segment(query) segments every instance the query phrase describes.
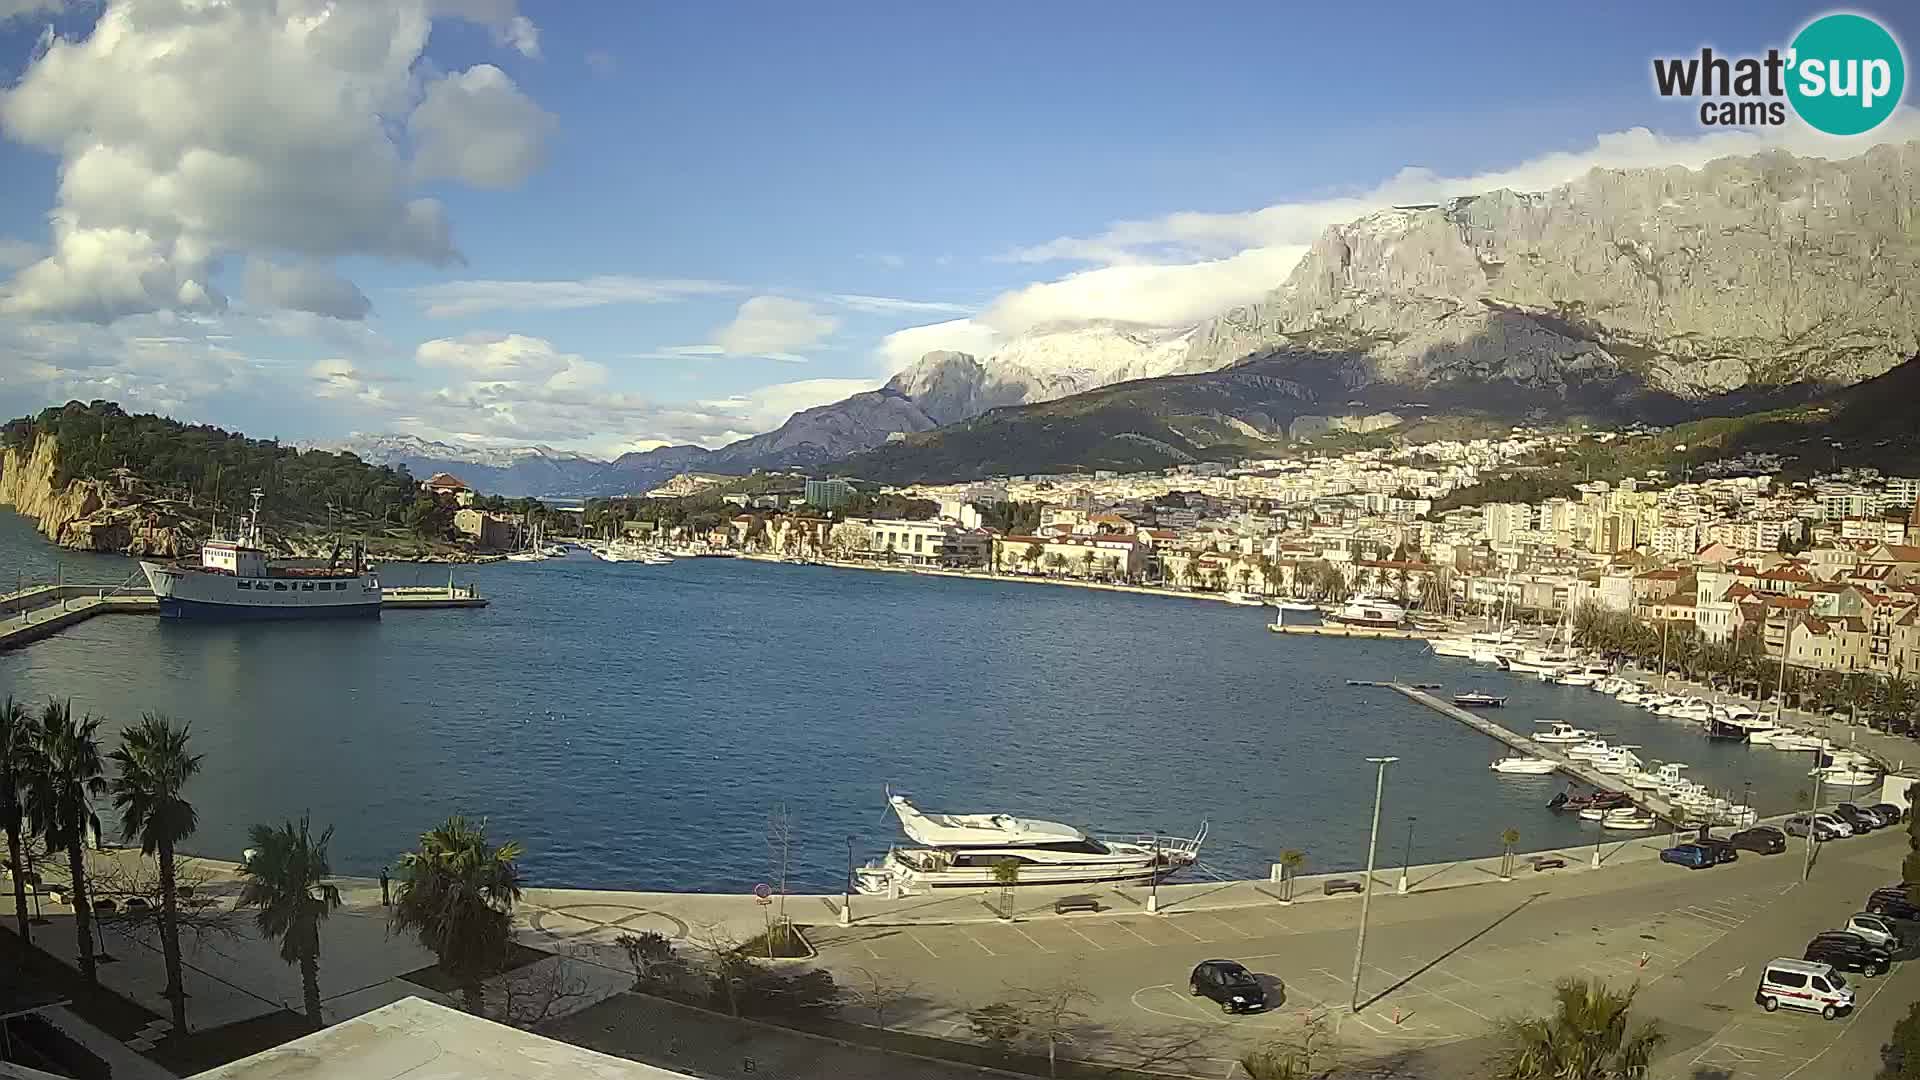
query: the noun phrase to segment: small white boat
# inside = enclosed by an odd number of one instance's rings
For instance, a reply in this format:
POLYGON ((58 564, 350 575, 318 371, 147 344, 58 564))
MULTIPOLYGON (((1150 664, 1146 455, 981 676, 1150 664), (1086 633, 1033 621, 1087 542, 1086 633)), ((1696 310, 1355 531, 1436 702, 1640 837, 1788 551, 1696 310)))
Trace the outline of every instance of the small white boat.
POLYGON ((1261 607, 1266 605, 1261 598, 1253 594, 1237 591, 1224 593, 1223 598, 1226 603, 1237 606, 1261 607))
POLYGON ((1647 831, 1655 828, 1656 820, 1652 814, 1636 807, 1622 807, 1607 811, 1601 821, 1602 828, 1611 830, 1632 831, 1647 831))
POLYGON ((1794 752, 1832 749, 1832 744, 1824 738, 1811 732, 1784 730, 1775 730, 1769 734, 1768 743, 1773 749, 1794 752))
POLYGON ((1305 601, 1286 599, 1276 599, 1272 602, 1274 607, 1282 611, 1301 613, 1313 613, 1319 610, 1315 604, 1305 601))
POLYGON ((1594 738, 1582 743, 1569 747, 1565 752, 1568 757, 1578 759, 1596 759, 1606 756, 1615 749, 1603 739, 1594 738))
POLYGON ((1821 783, 1831 786, 1856 787, 1872 784, 1880 780, 1881 775, 1878 770, 1855 764, 1837 764, 1809 771, 1809 775, 1818 777, 1821 783))
POLYGON ((1548 759, 1519 756, 1511 756, 1491 762, 1490 769, 1498 773, 1517 775, 1543 775, 1551 773, 1558 767, 1557 763, 1548 759))
POLYGON ((1554 722, 1549 730, 1535 733, 1532 737, 1534 741, 1546 744, 1563 744, 1582 743, 1593 737, 1593 733, 1562 722, 1554 722))
POLYGON ((1625 777, 1639 772, 1643 762, 1633 751, 1634 747, 1620 746, 1592 759, 1593 768, 1601 774, 1625 777))
POLYGON ((1582 820, 1601 822, 1611 810, 1599 807, 1586 807, 1578 811, 1578 817, 1582 820))
POLYGON ((1469 691, 1453 695, 1454 704, 1466 708, 1493 708, 1503 706, 1506 700, 1505 696, 1497 696, 1477 691, 1469 691))
POLYGON ((506 557, 506 561, 519 562, 545 561, 549 556, 542 551, 538 550, 528 550, 509 553, 506 557))

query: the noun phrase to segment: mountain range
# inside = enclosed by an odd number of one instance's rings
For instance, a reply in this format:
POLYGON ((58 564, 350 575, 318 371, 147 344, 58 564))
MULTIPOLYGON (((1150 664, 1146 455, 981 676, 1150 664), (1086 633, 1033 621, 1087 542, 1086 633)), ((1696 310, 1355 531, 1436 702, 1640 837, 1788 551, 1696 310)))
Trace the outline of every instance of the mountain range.
POLYGON ((1702 168, 1598 169, 1545 192, 1473 192, 1441 203, 1393 207, 1326 229, 1289 276, 1261 300, 1184 329, 1101 324, 1042 328, 1011 340, 989 356, 929 352, 879 389, 797 413, 777 430, 720 448, 670 447, 600 463, 598 472, 536 448, 500 467, 499 483, 564 482, 577 494, 640 490, 687 468, 734 473, 769 467, 823 467, 895 482, 1090 468, 1143 468, 1275 449, 1320 432, 1402 426, 1448 416, 1496 420, 1678 420, 1784 406, 1876 377, 1920 351, 1920 223, 1915 222, 1920 143, 1901 143, 1836 161, 1774 151, 1713 161, 1702 168))

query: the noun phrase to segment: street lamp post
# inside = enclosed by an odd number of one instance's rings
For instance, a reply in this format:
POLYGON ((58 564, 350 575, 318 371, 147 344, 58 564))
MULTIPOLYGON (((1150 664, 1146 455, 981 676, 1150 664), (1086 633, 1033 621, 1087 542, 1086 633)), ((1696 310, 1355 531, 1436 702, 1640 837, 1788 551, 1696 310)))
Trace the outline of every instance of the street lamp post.
POLYGON ((1817 821, 1823 751, 1817 743, 1812 754, 1814 763, 1812 796, 1806 820, 1807 830, 1807 855, 1803 873, 1803 881, 1810 879, 1817 846, 1817 821))
POLYGON ((843 883, 843 901, 840 913, 840 924, 844 926, 851 926, 850 898, 853 885, 853 849, 855 838, 854 834, 848 834, 846 838, 847 842, 847 870, 845 879, 843 883))
POLYGON ((1146 908, 1148 914, 1158 914, 1157 890, 1160 873, 1160 831, 1155 829, 1153 835, 1153 849, 1154 855, 1152 873, 1150 877, 1150 891, 1146 908))
POLYGON ((1397 895, 1404 895, 1408 892, 1409 884, 1410 856, 1416 817, 1409 814, 1406 820, 1407 830, 1405 848, 1403 852, 1403 866, 1396 889, 1397 895))
POLYGON ((1377 766, 1376 795, 1372 818, 1366 875, 1351 983, 1352 989, 1351 1010, 1357 1014, 1360 1007, 1360 987, 1368 918, 1373 882, 1381 806, 1386 766, 1397 761, 1398 757, 1386 756, 1365 759, 1377 766))

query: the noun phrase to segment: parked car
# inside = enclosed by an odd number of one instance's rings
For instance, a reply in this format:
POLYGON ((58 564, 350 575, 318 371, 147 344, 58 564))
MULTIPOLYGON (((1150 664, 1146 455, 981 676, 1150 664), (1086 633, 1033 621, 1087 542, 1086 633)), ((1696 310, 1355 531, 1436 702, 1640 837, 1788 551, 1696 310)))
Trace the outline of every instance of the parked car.
POLYGON ((1803 954, 1803 959, 1825 963, 1845 971, 1858 971, 1869 978, 1891 969, 1892 954, 1886 947, 1874 945, 1862 936, 1846 931, 1827 931, 1817 935, 1810 941, 1803 954))
POLYGON ((1190 975, 1190 991, 1193 995, 1205 997, 1219 1004, 1224 1012, 1231 1013, 1263 1011, 1266 1004, 1264 991, 1257 979, 1241 964, 1233 960, 1215 959, 1201 962, 1190 975))
POLYGON ((1741 850, 1767 855, 1783 852, 1786 848, 1786 834, 1776 827, 1770 826, 1759 826, 1735 832, 1729 839, 1729 843, 1741 850))
POLYGON ((1882 812, 1890 823, 1896 824, 1906 820, 1907 812, 1901 807, 1896 804, 1883 802, 1874 804, 1873 809, 1882 812))
POLYGON ((1785 830, 1791 836, 1807 836, 1811 824, 1815 840, 1824 841, 1833 840, 1852 835, 1852 830, 1846 823, 1825 813, 1809 815, 1804 813, 1792 816, 1786 821, 1785 830))
POLYGON ((1659 858, 1663 862, 1672 863, 1694 869, 1710 868, 1720 863, 1714 851, 1698 843, 1684 843, 1661 850, 1659 858))
POLYGON ((1853 991, 1842 975, 1827 964, 1779 957, 1767 963, 1756 993, 1756 1003, 1769 1012, 1783 1006, 1818 1012, 1826 1019, 1831 1020, 1852 1008, 1854 1001, 1853 991))
POLYGON ((1858 935, 1872 943, 1897 954, 1905 945, 1900 931, 1893 920, 1884 916, 1870 913, 1861 913, 1850 916, 1844 930, 1858 935))
POLYGON ((1834 808, 1833 814, 1852 828, 1854 834, 1865 834, 1882 826, 1878 816, 1870 813, 1851 803, 1842 803, 1834 808))
POLYGON ((1714 856, 1717 863, 1725 863, 1737 861, 1738 857, 1738 852, 1728 839, 1703 834, 1691 842, 1706 849, 1714 856))
POLYGON ((1866 912, 1904 920, 1920 920, 1920 905, 1913 904, 1904 885, 1876 888, 1865 903, 1866 912))

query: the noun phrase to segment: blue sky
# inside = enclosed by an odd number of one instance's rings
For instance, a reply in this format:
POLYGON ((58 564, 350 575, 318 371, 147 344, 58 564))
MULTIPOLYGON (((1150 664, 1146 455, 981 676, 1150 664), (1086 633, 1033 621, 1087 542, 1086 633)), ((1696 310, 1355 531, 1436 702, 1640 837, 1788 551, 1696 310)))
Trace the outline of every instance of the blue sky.
MULTIPOLYGON (((284 438, 327 440, 358 429, 613 451, 680 440, 715 444, 777 424, 786 412, 877 383, 925 347, 981 349, 1035 327, 1102 319, 1178 325, 1259 295, 1323 225, 1393 200, 1563 181, 1592 165, 1686 164, 1777 143, 1836 155, 1916 130, 1908 114, 1850 145, 1795 132, 1706 132, 1689 106, 1653 95, 1648 61, 1712 45, 1731 54, 1763 51, 1827 8, 1798 5, 1344 5, 1300 12, 1269 4, 597 4, 462 0, 342 0, 324 34, 290 29, 318 0, 234 0, 231 12, 185 20, 181 0, 0 0, 0 181, 0 412, 93 396, 284 438)), ((1907 41, 1916 40, 1908 9, 1866 9, 1907 41)))

